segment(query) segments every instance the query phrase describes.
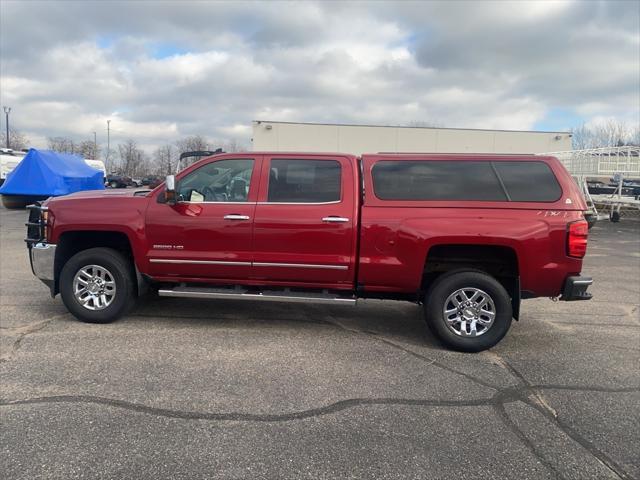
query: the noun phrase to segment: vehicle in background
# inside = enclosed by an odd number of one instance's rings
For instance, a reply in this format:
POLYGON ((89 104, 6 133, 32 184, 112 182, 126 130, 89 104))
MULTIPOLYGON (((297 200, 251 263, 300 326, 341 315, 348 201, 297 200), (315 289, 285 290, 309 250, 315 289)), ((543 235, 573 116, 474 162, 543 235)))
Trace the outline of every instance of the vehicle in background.
POLYGON ((106 177, 106 168, 104 163, 102 160, 94 159, 84 159, 85 163, 86 163, 91 167, 102 172, 103 179, 107 178, 106 177))
MULTIPOLYGON (((640 180, 636 179, 622 179, 622 195, 634 196, 635 197, 640 196, 640 180)), ((617 189, 620 181, 615 178, 610 178, 610 185, 617 189)))
POLYGON ((587 184, 589 193, 593 195, 606 194, 612 194, 616 193, 617 187, 605 184, 604 182, 595 180, 587 180, 587 184))
MULTIPOLYGON (((614 195, 618 193, 619 186, 617 183, 613 183, 613 179, 608 185, 601 181, 595 180, 587 180, 588 190, 591 195, 614 195)), ((623 182, 621 191, 621 195, 626 196, 635 196, 640 195, 640 184, 635 184, 632 182, 623 182)))
MULTIPOLYGON (((628 178, 623 178, 622 182, 624 187, 625 186, 636 186, 640 185, 640 179, 628 178)), ((616 185, 619 181, 619 175, 617 175, 609 179, 612 185, 616 185)))
POLYGON ((86 190, 104 190, 103 174, 86 163, 82 157, 71 154, 65 154, 49 150, 38 150, 32 148, 9 174, 0 189, 2 196, 2 202, 5 207, 19 209, 40 200, 86 190))
POLYGON ((1 148, 0 151, 0 187, 4 182, 8 174, 13 171, 20 162, 24 157, 27 153, 20 151, 14 151, 13 149, 1 148))
POLYGON ((133 178, 132 176, 131 180, 134 187, 138 187, 142 186, 142 179, 140 178, 133 178))
MULTIPOLYGON (((13 171, 28 152, 22 151, 16 151, 11 149, 3 148, 0 151, 0 187, 6 179, 7 175, 13 171)), ((103 161, 94 159, 84 159, 85 163, 94 168, 102 172, 104 178, 106 175, 106 169, 103 161)))
POLYGON ((162 183, 164 179, 162 177, 158 176, 151 175, 151 176, 144 177, 141 182, 143 186, 147 186, 151 189, 155 188, 162 183))
POLYGON ((133 186, 136 186, 131 178, 127 176, 115 174, 110 174, 106 176, 105 185, 112 188, 125 188, 133 186))
POLYGON ((125 314, 149 286, 162 296, 194 298, 259 300, 352 305, 362 298, 401 300, 422 304, 427 325, 446 346, 463 351, 483 351, 499 342, 519 315, 521 298, 558 297, 562 300, 590 300, 591 278, 580 276, 588 233, 583 195, 563 165, 554 157, 529 155, 449 154, 366 154, 361 157, 345 154, 248 152, 213 155, 189 166, 152 191, 86 192, 53 199, 32 207, 26 239, 33 271, 50 289, 52 295, 60 294, 67 309, 81 321, 107 323, 125 314))

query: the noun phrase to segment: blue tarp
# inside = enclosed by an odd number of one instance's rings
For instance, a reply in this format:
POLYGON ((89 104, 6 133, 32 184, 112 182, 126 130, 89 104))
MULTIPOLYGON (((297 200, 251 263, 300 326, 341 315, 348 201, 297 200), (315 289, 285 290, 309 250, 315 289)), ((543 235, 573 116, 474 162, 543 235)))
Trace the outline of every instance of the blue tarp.
POLYGON ((80 156, 55 152, 47 150, 37 150, 32 148, 12 172, 8 174, 4 183, 0 188, 0 194, 11 195, 58 196, 84 190, 99 190, 104 189, 103 172, 90 167, 80 156))

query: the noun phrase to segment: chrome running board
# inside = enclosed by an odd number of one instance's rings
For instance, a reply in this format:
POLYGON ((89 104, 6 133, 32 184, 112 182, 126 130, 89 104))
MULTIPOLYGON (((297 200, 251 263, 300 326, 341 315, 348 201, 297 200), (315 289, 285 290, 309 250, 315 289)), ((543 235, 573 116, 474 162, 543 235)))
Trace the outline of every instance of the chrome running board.
POLYGON ((290 289, 276 290, 251 290, 239 287, 221 288, 211 288, 187 286, 177 286, 170 289, 158 289, 158 295, 166 297, 195 298, 224 299, 272 301, 280 302, 319 303, 327 303, 349 305, 356 305, 356 297, 347 294, 343 295, 338 295, 334 293, 325 292, 309 292, 291 291, 290 289))

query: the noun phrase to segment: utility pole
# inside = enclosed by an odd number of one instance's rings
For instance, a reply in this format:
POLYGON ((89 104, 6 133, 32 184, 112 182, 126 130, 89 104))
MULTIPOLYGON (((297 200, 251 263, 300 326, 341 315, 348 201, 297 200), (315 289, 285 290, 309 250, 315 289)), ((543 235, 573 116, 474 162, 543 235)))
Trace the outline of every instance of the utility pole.
POLYGON ((6 148, 8 149, 10 148, 9 127, 9 114, 11 110, 11 107, 3 106, 4 114, 5 112, 6 122, 6 148))
POLYGON ((105 162, 106 165, 108 165, 110 153, 110 125, 111 119, 107 120, 107 152, 105 162))
POLYGON ((99 155, 98 156, 97 143, 97 135, 95 131, 93 132, 94 136, 94 153, 95 159, 98 159, 99 155))

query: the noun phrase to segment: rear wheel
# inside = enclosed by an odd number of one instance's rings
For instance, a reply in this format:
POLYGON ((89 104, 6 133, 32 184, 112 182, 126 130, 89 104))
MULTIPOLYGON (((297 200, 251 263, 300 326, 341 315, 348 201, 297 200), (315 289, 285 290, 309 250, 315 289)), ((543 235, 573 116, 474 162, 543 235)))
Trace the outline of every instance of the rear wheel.
POLYGON ((69 259, 63 268, 60 277, 60 291, 63 302, 69 311, 77 318, 82 321, 92 323, 106 323, 116 320, 127 312, 133 305, 135 301, 135 284, 130 262, 118 251, 107 248, 92 248, 78 253, 69 259))
POLYGON ((459 271, 445 274, 438 278, 428 292, 424 305, 426 322, 429 328, 443 343, 452 349, 469 352, 477 352, 493 347, 504 337, 510 327, 512 319, 512 307, 509 295, 503 286, 494 278, 487 274, 477 271, 459 271))

